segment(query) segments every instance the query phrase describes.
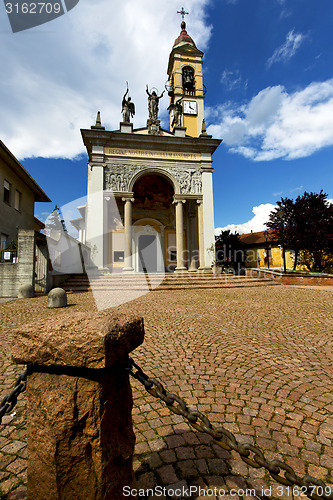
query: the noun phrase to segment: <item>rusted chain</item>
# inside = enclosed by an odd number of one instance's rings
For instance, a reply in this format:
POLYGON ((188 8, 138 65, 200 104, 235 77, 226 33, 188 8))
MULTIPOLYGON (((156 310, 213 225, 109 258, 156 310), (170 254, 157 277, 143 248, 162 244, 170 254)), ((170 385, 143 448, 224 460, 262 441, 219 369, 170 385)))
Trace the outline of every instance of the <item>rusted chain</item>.
POLYGON ((221 426, 217 427, 210 422, 207 416, 197 410, 191 410, 182 398, 166 390, 160 381, 145 374, 141 368, 130 357, 127 369, 130 375, 142 383, 147 391, 154 397, 163 401, 173 413, 183 416, 188 422, 193 427, 200 432, 208 433, 220 447, 228 451, 236 451, 240 456, 243 461, 252 467, 257 468, 264 467, 277 482, 286 486, 296 486, 300 488, 300 494, 305 495, 314 500, 333 500, 333 494, 331 488, 322 481, 308 475, 301 477, 296 474, 293 468, 283 461, 276 459, 270 461, 265 458, 264 453, 258 446, 247 443, 239 443, 233 433, 221 426))
POLYGON ((17 402, 17 398, 20 394, 26 390, 27 368, 17 379, 11 392, 3 398, 0 404, 0 425, 2 422, 2 417, 6 414, 11 412, 14 408, 17 402))

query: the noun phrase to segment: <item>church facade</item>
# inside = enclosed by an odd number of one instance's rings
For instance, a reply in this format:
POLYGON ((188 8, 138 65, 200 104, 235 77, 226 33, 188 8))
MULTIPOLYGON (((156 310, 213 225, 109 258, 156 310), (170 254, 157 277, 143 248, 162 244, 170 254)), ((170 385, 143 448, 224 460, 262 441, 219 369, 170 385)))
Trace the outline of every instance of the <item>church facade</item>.
MULTIPOLYGON (((212 155, 221 141, 213 138, 206 133, 204 121, 204 88, 202 74, 202 52, 197 49, 183 22, 180 35, 175 42, 169 58, 167 88, 169 97, 170 131, 162 129, 158 117, 159 96, 147 88, 149 116, 145 129, 134 129, 130 119, 134 112, 134 105, 124 95, 123 104, 123 118, 118 131, 108 131, 101 125, 99 113, 95 125, 81 132, 89 157, 87 205, 84 209, 85 226, 81 231, 81 241, 90 245, 93 262, 100 270, 112 272, 158 272, 173 271, 183 273, 210 272, 214 253, 212 247, 215 241, 214 230, 212 175, 212 155)), ((80 225, 77 219, 76 228, 80 225)))

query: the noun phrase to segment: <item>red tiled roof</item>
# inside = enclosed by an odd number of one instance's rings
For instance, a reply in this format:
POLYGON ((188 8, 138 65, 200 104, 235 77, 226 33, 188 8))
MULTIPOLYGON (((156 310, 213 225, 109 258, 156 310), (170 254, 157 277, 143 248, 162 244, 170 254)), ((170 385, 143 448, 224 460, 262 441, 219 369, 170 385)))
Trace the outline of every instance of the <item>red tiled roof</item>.
POLYGON ((188 34, 186 30, 186 23, 183 21, 181 24, 181 28, 182 30, 179 37, 175 40, 174 45, 174 46, 181 42, 188 42, 194 45, 195 47, 195 44, 193 40, 188 34))
MULTIPOLYGON (((244 245, 259 245, 266 244, 266 239, 264 235, 265 231, 261 231, 259 232, 253 232, 239 235, 239 237, 241 241, 244 245)), ((277 236, 275 231, 273 230, 268 230, 268 242, 270 243, 274 242, 278 243, 278 236, 277 236)))

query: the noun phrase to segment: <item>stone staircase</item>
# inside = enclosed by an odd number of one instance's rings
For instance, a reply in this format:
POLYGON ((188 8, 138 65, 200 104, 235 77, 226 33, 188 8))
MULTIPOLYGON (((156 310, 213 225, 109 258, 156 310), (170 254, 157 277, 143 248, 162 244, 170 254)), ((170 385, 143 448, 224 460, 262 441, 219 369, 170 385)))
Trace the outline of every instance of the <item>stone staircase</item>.
POLYGON ((177 274, 173 273, 165 274, 151 274, 137 273, 135 274, 105 274, 97 275, 89 280, 87 275, 75 275, 70 278, 61 285, 68 293, 74 293, 91 291, 92 289, 100 291, 123 290, 130 290, 134 291, 139 290, 159 290, 157 291, 167 290, 215 289, 245 287, 272 286, 280 284, 270 278, 226 275, 224 274, 217 275, 211 274, 177 274))

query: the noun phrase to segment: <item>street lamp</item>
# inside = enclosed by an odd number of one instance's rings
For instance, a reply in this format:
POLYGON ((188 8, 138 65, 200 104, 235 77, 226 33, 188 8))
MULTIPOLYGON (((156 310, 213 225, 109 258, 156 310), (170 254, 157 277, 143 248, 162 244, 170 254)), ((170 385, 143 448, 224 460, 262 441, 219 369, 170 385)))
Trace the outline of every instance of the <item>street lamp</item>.
POLYGON ((281 222, 281 232, 282 246, 283 258, 284 272, 286 275, 286 261, 285 254, 284 235, 284 221, 283 219, 285 214, 283 210, 279 210, 281 211, 277 212, 277 216, 280 218, 281 222))
POLYGON ((264 232, 264 236, 266 240, 266 244, 267 256, 267 264, 269 270, 269 255, 268 238, 269 234, 267 230, 264 232))
POLYGON ((280 243, 278 246, 280 250, 280 269, 282 272, 283 264, 282 251, 282 247, 280 243))

